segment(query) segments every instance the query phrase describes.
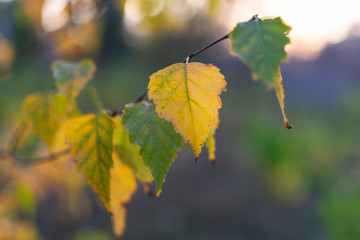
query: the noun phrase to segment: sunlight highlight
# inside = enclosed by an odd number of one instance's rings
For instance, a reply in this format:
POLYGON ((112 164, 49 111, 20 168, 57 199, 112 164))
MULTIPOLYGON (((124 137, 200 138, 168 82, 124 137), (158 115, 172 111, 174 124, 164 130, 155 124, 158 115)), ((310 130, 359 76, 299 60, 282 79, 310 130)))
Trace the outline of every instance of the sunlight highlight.
POLYGON ((351 32, 355 27, 360 25, 360 16, 359 12, 360 6, 360 1, 356 0, 345 0, 341 1, 335 0, 319 0, 315 1, 311 0, 296 1, 282 0, 274 0, 270 1, 262 0, 254 0, 250 1, 238 1, 225 4, 221 14, 222 19, 227 19, 226 28, 232 28, 234 23, 240 21, 247 21, 252 15, 257 14, 262 18, 267 16, 272 17, 281 16, 286 23, 293 27, 290 36, 292 41, 288 48, 289 53, 298 57, 307 58, 315 57, 328 43, 335 43, 344 40, 351 32))
POLYGON ((68 5, 68 0, 46 0, 44 3, 42 10, 42 25, 45 31, 50 32, 55 31, 66 25, 69 20, 69 15, 65 10, 67 3, 68 5))

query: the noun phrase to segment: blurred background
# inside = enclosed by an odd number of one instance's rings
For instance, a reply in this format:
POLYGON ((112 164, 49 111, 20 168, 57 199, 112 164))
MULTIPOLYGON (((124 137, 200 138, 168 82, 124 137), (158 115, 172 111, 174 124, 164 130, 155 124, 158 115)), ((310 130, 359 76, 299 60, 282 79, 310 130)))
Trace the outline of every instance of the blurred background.
MULTIPOLYGON (((360 124, 360 2, 356 0, 331 1, 239 0, 25 0, 0 0, 0 148, 6 147, 16 126, 21 120, 21 104, 26 95, 54 88, 50 65, 55 59, 78 60, 87 57, 93 58, 97 65, 95 77, 91 82, 98 90, 106 109, 119 109, 146 89, 150 75, 155 71, 182 60, 191 53, 232 30, 238 21, 246 21, 256 14, 260 17, 281 16, 286 23, 292 26, 291 45, 287 46, 289 58, 282 66, 287 116, 294 128, 288 131, 284 128, 280 111, 275 95, 267 91, 262 84, 253 82, 248 68, 229 52, 229 42, 225 40, 192 60, 213 64, 220 68, 228 83, 228 91, 222 94, 223 107, 220 111, 220 124, 217 134, 216 168, 212 168, 204 148, 196 168, 191 150, 186 144, 169 170, 161 197, 148 197, 140 188, 127 206, 127 226, 123 239, 305 239, 314 240, 337 239, 360 239, 360 153, 359 142, 360 124)), ((112 232, 111 217, 69 159, 62 160, 32 168, 18 168, 6 162, 0 162, 0 239, 72 239, 116 239, 112 232)), ((44 153, 43 143, 30 134, 23 138, 19 151, 26 157, 44 153)), ((96 110, 83 93, 77 101, 85 114, 96 110)))

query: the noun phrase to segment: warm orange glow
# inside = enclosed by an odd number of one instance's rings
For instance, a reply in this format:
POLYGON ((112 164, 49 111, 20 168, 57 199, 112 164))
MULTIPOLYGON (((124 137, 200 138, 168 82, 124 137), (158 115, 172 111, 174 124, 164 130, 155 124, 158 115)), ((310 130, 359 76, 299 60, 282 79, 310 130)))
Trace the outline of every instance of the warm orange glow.
POLYGON ((15 52, 12 44, 0 34, 0 73, 9 71, 14 61, 15 56, 15 52))

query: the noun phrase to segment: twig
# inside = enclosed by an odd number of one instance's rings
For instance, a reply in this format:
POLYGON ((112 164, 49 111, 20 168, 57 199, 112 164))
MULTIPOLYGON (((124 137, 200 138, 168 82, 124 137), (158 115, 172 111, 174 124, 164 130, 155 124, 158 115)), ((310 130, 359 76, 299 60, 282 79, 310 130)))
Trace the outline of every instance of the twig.
MULTIPOLYGON (((210 43, 202 48, 191 54, 182 61, 182 63, 188 63, 191 59, 207 49, 220 42, 224 40, 229 38, 230 34, 231 33, 229 33, 210 43)), ((110 117, 114 117, 122 114, 126 106, 122 106, 119 110, 105 110, 105 111, 110 117)), ((128 103, 136 103, 140 102, 144 99, 148 92, 148 89, 147 89, 140 95, 134 100, 128 103)))
MULTIPOLYGON (((125 109, 126 106, 121 107, 119 110, 105 110, 105 111, 110 117, 114 117, 122 114, 124 109, 125 109)), ((134 100, 128 103, 128 104, 132 103, 136 103, 140 102, 144 99, 148 92, 148 89, 145 90, 145 91, 134 100)))
POLYGON ((182 63, 186 63, 186 62, 191 60, 191 59, 207 49, 220 42, 224 40, 229 38, 230 34, 229 32, 228 34, 227 34, 220 38, 207 45, 193 53, 189 55, 182 61, 182 63))
POLYGON ((27 126, 24 120, 15 128, 15 130, 9 142, 8 146, 8 150, 4 149, 0 149, 0 160, 5 159, 11 159, 12 163, 19 167, 29 167, 42 164, 48 162, 55 160, 60 157, 64 156, 70 153, 70 149, 68 148, 45 156, 35 157, 26 158, 21 156, 16 153, 17 151, 18 145, 21 139, 25 133, 27 129, 27 126))
POLYGON ((70 149, 68 148, 57 152, 44 156, 28 158, 25 158, 19 155, 14 152, 2 150, 0 150, 0 154, 1 158, 5 158, 11 159, 12 163, 19 167, 30 167, 40 165, 57 159, 70 153, 70 149))

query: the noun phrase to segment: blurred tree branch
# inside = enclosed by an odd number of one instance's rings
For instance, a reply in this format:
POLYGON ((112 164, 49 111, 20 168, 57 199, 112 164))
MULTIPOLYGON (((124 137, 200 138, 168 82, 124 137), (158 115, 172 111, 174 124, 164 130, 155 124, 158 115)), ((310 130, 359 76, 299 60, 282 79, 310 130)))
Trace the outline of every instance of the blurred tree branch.
POLYGON ((16 128, 12 135, 11 139, 7 148, 8 149, 0 149, 0 160, 5 160, 9 159, 12 163, 19 167, 29 167, 38 165, 55 160, 70 153, 70 147, 57 152, 51 153, 47 155, 36 157, 23 157, 17 154, 17 149, 20 142, 23 136, 27 129, 27 126, 23 120, 16 128))

